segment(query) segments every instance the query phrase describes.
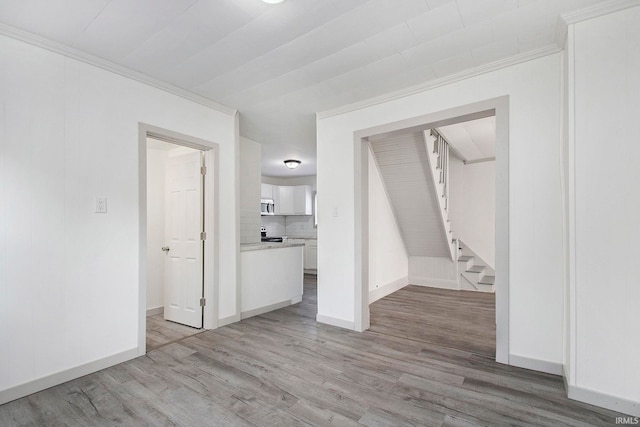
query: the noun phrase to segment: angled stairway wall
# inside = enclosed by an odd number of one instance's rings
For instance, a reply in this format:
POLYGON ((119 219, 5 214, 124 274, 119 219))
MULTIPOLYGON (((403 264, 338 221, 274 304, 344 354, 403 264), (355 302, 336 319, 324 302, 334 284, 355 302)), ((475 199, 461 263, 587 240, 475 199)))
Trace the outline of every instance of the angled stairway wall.
POLYGON ((369 304, 394 292, 408 284, 408 257, 405 245, 392 208, 389 201, 382 178, 372 152, 369 149, 368 158, 369 216, 369 304))
POLYGON ((409 256, 432 257, 451 257, 450 239, 443 227, 439 202, 434 190, 433 174, 429 168, 429 160, 423 134, 418 131, 399 135, 375 137, 370 138, 370 143, 392 207, 409 256))

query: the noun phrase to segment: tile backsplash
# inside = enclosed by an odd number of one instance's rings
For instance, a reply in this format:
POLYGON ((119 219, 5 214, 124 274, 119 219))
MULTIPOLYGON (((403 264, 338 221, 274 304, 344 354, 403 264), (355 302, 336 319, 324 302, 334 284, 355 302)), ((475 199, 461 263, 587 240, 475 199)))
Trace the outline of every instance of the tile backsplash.
POLYGON ((317 237, 317 229, 313 227, 313 216, 279 216, 262 216, 262 225, 266 227, 268 236, 280 236, 303 237, 317 237))
POLYGON ((307 216, 286 216, 286 227, 285 231, 287 236, 302 237, 317 237, 317 229, 313 227, 313 216, 305 215, 307 216))
POLYGON ((282 216, 262 216, 262 226, 265 226, 267 229, 267 236, 281 236, 286 235, 285 220, 286 217, 282 216))

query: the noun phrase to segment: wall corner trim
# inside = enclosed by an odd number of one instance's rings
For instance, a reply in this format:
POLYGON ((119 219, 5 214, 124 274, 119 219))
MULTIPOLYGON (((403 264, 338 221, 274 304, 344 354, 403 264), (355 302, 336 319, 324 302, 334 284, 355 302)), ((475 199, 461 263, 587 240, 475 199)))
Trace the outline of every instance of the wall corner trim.
POLYGON ((518 367, 561 376, 563 373, 563 367, 562 363, 553 362, 549 361, 531 358, 511 353, 509 356, 509 364, 518 367))
POLYGON ((353 321, 346 320, 319 314, 317 314, 316 319, 317 322, 337 327, 354 331, 355 329, 355 322, 353 321))
POLYGON ((81 365, 36 379, 4 390, 0 391, 0 405, 4 404, 17 399, 78 378, 118 364, 138 357, 138 348, 137 347, 122 352, 81 365))
POLYGON ((636 402, 590 389, 573 385, 568 385, 568 398, 574 400, 590 404, 601 407, 635 417, 640 417, 640 402, 636 402))

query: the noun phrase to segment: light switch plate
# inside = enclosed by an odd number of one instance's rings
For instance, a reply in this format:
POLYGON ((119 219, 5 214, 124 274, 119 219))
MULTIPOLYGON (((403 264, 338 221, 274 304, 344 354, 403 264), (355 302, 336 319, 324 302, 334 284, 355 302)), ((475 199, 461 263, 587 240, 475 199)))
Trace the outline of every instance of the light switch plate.
POLYGON ((96 197, 95 200, 95 212, 98 213, 107 213, 107 198, 105 197, 96 197))

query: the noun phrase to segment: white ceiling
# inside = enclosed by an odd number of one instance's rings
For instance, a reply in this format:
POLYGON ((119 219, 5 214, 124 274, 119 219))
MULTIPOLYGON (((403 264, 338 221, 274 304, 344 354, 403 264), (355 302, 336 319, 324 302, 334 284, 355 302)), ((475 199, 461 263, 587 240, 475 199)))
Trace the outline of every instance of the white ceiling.
POLYGON ((241 135, 264 144, 264 174, 276 176, 315 174, 315 113, 409 87, 495 61, 555 44, 559 15, 604 1, 592 0, 288 0, 272 6, 259 0, 0 0, 0 23, 32 33, 112 62, 239 110, 241 135), (279 161, 291 156, 299 157, 308 167, 288 172, 279 161))
POLYGON ((495 158, 495 116, 491 116, 485 118, 468 121, 438 128, 440 133, 454 149, 462 161, 474 161, 495 158))

